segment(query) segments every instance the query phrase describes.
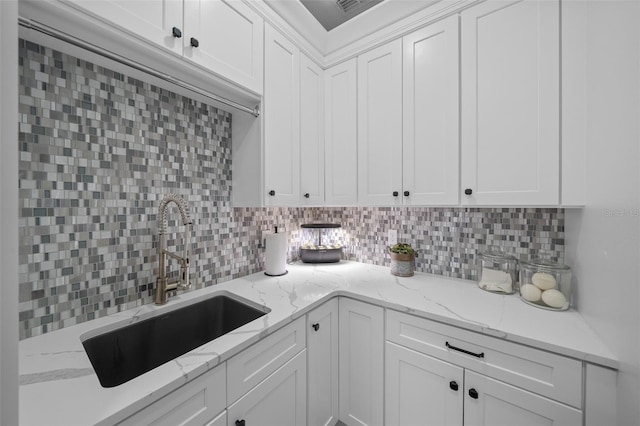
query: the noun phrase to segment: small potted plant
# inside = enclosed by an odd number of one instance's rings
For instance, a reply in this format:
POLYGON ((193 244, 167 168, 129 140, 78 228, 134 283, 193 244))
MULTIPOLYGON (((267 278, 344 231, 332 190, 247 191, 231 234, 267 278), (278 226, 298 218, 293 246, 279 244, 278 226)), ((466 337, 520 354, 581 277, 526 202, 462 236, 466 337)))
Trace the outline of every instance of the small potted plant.
POLYGON ((398 243, 390 247, 389 251, 391 259, 391 274, 396 276, 405 277, 409 277, 414 275, 414 268, 416 251, 409 244, 403 243, 398 243))

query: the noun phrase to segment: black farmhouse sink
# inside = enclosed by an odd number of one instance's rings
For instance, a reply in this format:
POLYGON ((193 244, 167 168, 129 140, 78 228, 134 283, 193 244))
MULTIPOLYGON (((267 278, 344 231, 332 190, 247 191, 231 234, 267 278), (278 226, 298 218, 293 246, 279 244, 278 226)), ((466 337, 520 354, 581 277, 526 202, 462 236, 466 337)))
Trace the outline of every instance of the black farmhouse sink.
POLYGON ((89 338, 83 341, 84 347, 103 387, 115 387, 153 369, 266 314, 262 311, 225 295, 220 295, 202 301, 89 338))

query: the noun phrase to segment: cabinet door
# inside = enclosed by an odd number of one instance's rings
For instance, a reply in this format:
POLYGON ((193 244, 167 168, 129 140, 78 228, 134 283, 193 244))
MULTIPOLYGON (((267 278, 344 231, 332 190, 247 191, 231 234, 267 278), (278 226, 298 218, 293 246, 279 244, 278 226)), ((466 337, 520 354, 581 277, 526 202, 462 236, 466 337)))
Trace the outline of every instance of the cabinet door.
POLYGON ((308 371, 307 387, 308 411, 308 426, 333 425, 338 421, 338 320, 339 313, 338 308, 338 299, 335 298, 310 312, 307 317, 308 342, 307 347, 308 371))
POLYGON ((227 411, 225 410, 217 417, 205 425, 208 426, 226 426, 227 424, 227 411))
POLYGON ((386 310, 386 331, 385 336, 387 340, 474 371, 479 371, 496 379, 578 408, 582 407, 582 363, 578 360, 481 334, 391 310, 386 310), (469 352, 483 355, 473 357, 469 352))
POLYGON ((459 23, 459 16, 453 16, 409 35, 403 37, 403 197, 413 205, 446 204, 453 205, 459 203, 459 23))
POLYGON ((184 45, 184 56, 194 62, 216 73, 257 93, 262 94, 263 66, 263 19, 247 5, 240 0, 185 0, 184 7, 185 18, 184 45), (196 48, 192 44, 192 37, 198 41, 196 48))
POLYGON ((227 399, 230 403, 236 400, 269 376, 304 348, 306 344, 306 324, 304 318, 299 318, 292 323, 280 329, 239 353, 227 361, 227 399))
POLYGON ((462 195, 462 203, 469 205, 556 205, 559 200, 559 0, 521 0, 517 1, 488 1, 462 12, 462 188, 472 190, 472 195, 462 195))
POLYGON ((461 426, 463 421, 463 400, 464 372, 462 368, 387 341, 385 357, 385 425, 412 426, 416 425, 431 426, 448 426, 452 425, 461 426))
POLYGON ((383 425, 383 353, 384 349, 383 334, 383 309, 375 306, 345 298, 341 298, 339 302, 339 313, 340 331, 339 340, 340 352, 339 356, 340 378, 339 394, 340 398, 340 421, 350 425, 383 425))
POLYGON ((304 55, 301 55, 300 68, 300 185, 302 205, 324 205, 324 87, 323 70, 304 55))
POLYGON ((582 412, 576 409, 487 377, 467 370, 465 374, 465 387, 464 418, 465 426, 472 426, 476 425, 489 426, 511 425, 528 426, 554 425, 575 426, 582 425, 582 412))
POLYGON ((243 420, 247 426, 255 425, 266 426, 304 426, 306 422, 306 351, 305 349, 228 408, 228 426, 235 426, 243 420))
POLYGON ((68 0, 69 2, 97 17, 129 32, 181 55, 183 51, 183 38, 177 38, 173 36, 172 30, 175 26, 184 36, 183 19, 183 0, 106 0, 102 1, 68 0))
POLYGON ((265 56, 264 121, 265 143, 264 149, 265 163, 265 173, 266 205, 300 205, 300 160, 299 121, 300 117, 299 100, 300 89, 299 84, 299 51, 293 44, 270 26, 266 24, 265 33, 265 56))
POLYGON ((357 154, 357 59, 353 59, 325 70, 325 183, 326 204, 344 206, 357 204, 358 183, 357 166, 358 159, 357 154))
POLYGON ((227 403, 226 396, 226 365, 222 364, 207 372, 162 398, 120 423, 121 426, 128 425, 132 426, 141 425, 159 425, 174 426, 178 425, 189 426, 199 426, 205 424, 225 409, 227 403))
POLYGON ((358 56, 358 203, 365 205, 397 205, 403 203, 402 186, 402 41, 399 39, 358 56))

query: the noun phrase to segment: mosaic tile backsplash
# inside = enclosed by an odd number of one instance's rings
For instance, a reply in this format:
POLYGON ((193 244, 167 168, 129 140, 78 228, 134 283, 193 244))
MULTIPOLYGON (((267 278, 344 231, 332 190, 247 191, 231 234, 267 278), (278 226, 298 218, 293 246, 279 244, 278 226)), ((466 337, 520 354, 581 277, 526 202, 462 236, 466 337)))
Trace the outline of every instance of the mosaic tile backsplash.
MULTIPOLYGON (((170 191, 183 196, 189 204, 193 225, 190 236, 192 288, 201 288, 263 270, 263 237, 277 225, 289 233, 289 261, 297 261, 300 242, 300 224, 316 222, 341 223, 338 239, 345 247, 345 259, 388 266, 387 229, 398 229, 398 240, 411 243, 418 251, 416 270, 448 276, 475 279, 476 251, 498 246, 524 260, 544 254, 561 261, 564 255, 564 211, 560 209, 490 208, 380 208, 356 207, 334 208, 232 208, 231 203, 231 114, 172 92, 52 49, 20 40, 20 60, 20 339, 26 338, 152 302, 157 266, 157 210, 161 199, 170 191)), ((182 250, 182 227, 176 207, 170 207, 167 238, 169 250, 182 250)))

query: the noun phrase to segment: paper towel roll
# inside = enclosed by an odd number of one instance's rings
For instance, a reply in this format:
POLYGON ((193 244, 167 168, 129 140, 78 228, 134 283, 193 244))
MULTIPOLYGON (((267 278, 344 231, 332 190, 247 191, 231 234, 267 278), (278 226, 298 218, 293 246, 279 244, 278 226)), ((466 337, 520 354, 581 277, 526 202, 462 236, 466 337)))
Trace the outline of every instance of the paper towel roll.
POLYGON ((286 265, 287 241, 287 234, 280 232, 282 233, 267 234, 266 237, 265 271, 265 275, 276 276, 287 274, 286 265))

